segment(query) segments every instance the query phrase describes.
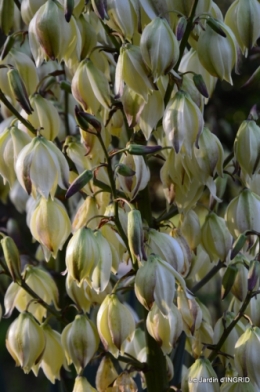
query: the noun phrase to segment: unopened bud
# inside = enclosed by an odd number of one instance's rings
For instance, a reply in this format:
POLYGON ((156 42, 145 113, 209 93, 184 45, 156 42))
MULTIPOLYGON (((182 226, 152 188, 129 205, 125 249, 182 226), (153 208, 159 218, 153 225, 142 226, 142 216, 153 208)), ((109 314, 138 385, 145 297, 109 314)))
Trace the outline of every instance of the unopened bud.
POLYGON ((259 260, 251 260, 249 265, 248 278, 248 289, 249 291, 253 291, 259 281, 260 273, 260 264, 259 260))
POLYGON ((89 125, 90 125, 98 132, 100 132, 102 127, 100 122, 98 121, 96 117, 88 113, 81 110, 80 109, 78 106, 75 106, 75 114, 76 120, 81 130, 88 132, 86 131, 90 130, 90 129, 89 125))
POLYGON ((235 264, 229 264, 227 268, 222 279, 221 296, 222 301, 227 296, 231 289, 234 283, 238 269, 235 264))
POLYGON ((185 32, 187 24, 187 18, 184 16, 183 16, 179 18, 178 23, 176 29, 176 37, 178 41, 181 41, 185 32))
POLYGON ((205 98, 209 98, 209 96, 206 85, 203 79, 202 75, 196 74, 193 76, 193 80, 194 84, 198 90, 205 98))
POLYGON ((152 154, 157 152, 161 150, 163 148, 160 146, 147 146, 135 144, 129 144, 127 148, 127 152, 132 155, 143 155, 152 154))
POLYGON ((7 74, 10 87, 13 94, 15 98, 20 104, 27 114, 31 114, 33 110, 33 109, 30 103, 29 99, 24 82, 23 82, 17 69, 10 69, 7 74))
POLYGON ((76 193, 80 191, 84 186, 88 184, 91 179, 92 181, 93 175, 93 174, 92 170, 86 170, 78 176, 71 184, 65 195, 66 198, 70 198, 72 196, 76 193))
POLYGON ((4 255, 7 266, 10 273, 14 282, 21 281, 21 264, 20 259, 19 252, 16 245, 11 237, 5 237, 1 240, 1 244, 3 251, 4 255))
POLYGON ((103 20, 105 19, 109 19, 109 17, 107 13, 107 0, 91 0, 91 3, 94 11, 99 18, 103 20))
POLYGON ((64 2, 64 6, 65 18, 68 23, 70 22, 71 17, 73 13, 74 7, 74 0, 65 0, 64 2))
POLYGON ((138 261, 140 261, 147 258, 144 252, 144 236, 142 222, 141 214, 139 210, 133 209, 128 214, 128 221, 127 234, 129 246, 132 256, 135 260, 136 257, 138 261))

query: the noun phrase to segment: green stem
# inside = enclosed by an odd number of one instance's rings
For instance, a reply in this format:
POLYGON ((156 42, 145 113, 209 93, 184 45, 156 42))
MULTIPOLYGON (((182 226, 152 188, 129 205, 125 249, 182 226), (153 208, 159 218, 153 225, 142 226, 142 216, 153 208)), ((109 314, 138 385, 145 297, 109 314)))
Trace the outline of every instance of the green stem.
POLYGON ((213 276, 215 276, 218 271, 226 266, 223 262, 219 261, 218 264, 213 267, 205 276, 202 280, 197 283, 194 287, 190 289, 194 294, 198 291, 207 283, 211 280, 213 276))
MULTIPOLYGON (((146 323, 144 323, 146 343, 147 349, 147 365, 148 369, 145 373, 145 376, 147 388, 147 392, 156 392, 161 391, 159 392, 167 391, 169 387, 168 379, 167 374, 167 369, 166 358, 158 344, 149 334, 146 327, 146 323)), ((146 320, 148 315, 148 311, 144 308, 144 319, 146 320)))
POLYGON ((212 362, 218 354, 219 351, 223 345, 230 333, 236 325, 238 322, 243 316, 244 312, 246 309, 251 299, 255 294, 256 293, 249 292, 248 293, 237 315, 233 321, 231 322, 227 328, 225 328, 218 342, 214 347, 214 350, 210 355, 208 359, 212 362))
POLYGON ((22 122, 25 126, 27 128, 35 135, 37 134, 37 130, 33 127, 31 123, 21 116, 20 114, 13 106, 8 100, 5 96, 1 89, 0 90, 0 99, 10 111, 14 114, 16 118, 22 122))
POLYGON ((36 300, 54 316, 60 321, 61 321, 66 324, 65 320, 63 319, 61 314, 57 311, 54 309, 44 301, 43 300, 42 298, 38 296, 38 294, 33 291, 23 279, 21 282, 17 282, 17 284, 21 287, 36 300))
MULTIPOLYGON (((69 94, 65 89, 64 91, 64 124, 65 122, 66 135, 70 135, 69 120, 69 94)), ((63 63, 63 67, 64 73, 66 76, 65 71, 65 66, 63 63)))
MULTIPOLYGON (((194 0, 190 15, 187 21, 187 25, 180 45, 180 51, 179 58, 173 70, 177 72, 184 53, 186 46, 188 42, 189 36, 194 26, 193 20, 195 15, 197 5, 199 0, 194 0)), ((164 100, 165 106, 167 105, 170 99, 171 95, 174 85, 174 80, 169 79, 169 83, 165 94, 165 98, 164 100)))
POLYGON ((158 225, 160 222, 169 220, 173 217, 179 214, 179 212, 176 206, 172 206, 168 211, 162 214, 156 219, 155 218, 155 223, 158 225))
POLYGON ((126 235, 122 227, 119 217, 118 202, 114 201, 117 197, 117 193, 116 186, 114 178, 114 175, 111 163, 111 158, 108 153, 105 145, 101 135, 100 133, 97 133, 97 136, 105 155, 107 163, 107 168, 109 180, 110 183, 112 196, 114 204, 114 220, 119 233, 124 242, 130 258, 131 256, 131 252, 128 244, 128 240, 126 235))

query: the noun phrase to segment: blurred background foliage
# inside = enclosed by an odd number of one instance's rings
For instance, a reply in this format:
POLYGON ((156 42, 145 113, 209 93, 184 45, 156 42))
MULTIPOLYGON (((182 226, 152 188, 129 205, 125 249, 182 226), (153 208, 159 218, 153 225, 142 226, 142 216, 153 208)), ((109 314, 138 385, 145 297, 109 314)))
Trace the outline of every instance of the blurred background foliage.
MULTIPOLYGON (((217 86, 208 104, 205 108, 205 120, 209 128, 219 137, 226 152, 231 152, 236 133, 242 121, 248 117, 251 107, 256 104, 260 107, 259 96, 259 85, 257 84, 249 88, 242 87, 256 69, 260 64, 260 53, 254 49, 250 51, 248 58, 242 58, 240 66, 240 74, 233 73, 233 79, 234 85, 230 86, 226 81, 222 82, 218 81, 217 86)), ((27 391, 30 387, 30 391, 45 392, 71 391, 73 380, 75 375, 71 374, 71 379, 63 379, 63 387, 61 390, 61 383, 57 381, 55 385, 50 384, 41 371, 36 379, 33 374, 25 375, 21 368, 15 368, 13 360, 5 348, 5 338, 8 327, 13 319, 17 317, 18 313, 15 309, 11 318, 7 319, 3 318, 0 324, 0 392, 16 392, 27 391)), ((0 231, 7 232, 14 238, 22 253, 29 254, 35 250, 35 245, 31 243, 30 233, 25 222, 25 216, 18 213, 8 199, 8 191, 3 185, 2 179, 0 177, 0 191, 2 202, 0 202, 0 231)), ((153 212, 156 214, 160 213, 165 207, 165 199, 160 184, 160 179, 159 175, 161 163, 155 159, 150 161, 151 171, 152 175, 150 185, 151 196, 153 212)), ((207 286, 206 291, 201 291, 200 296, 204 303, 212 309, 216 320, 222 312, 219 303, 215 303, 216 298, 215 294, 216 286, 209 290, 207 286), (215 310, 219 308, 219 313, 215 310)), ((0 275, 0 301, 3 307, 3 302, 4 294, 10 282, 7 277, 0 275)), ((214 0, 221 9, 224 15, 233 0, 214 0)), ((88 377, 90 381, 94 381, 94 368, 88 366, 88 377)), ((222 204, 224 209, 226 204, 225 199, 232 190, 232 184, 230 182, 222 204)), ((59 277, 60 283, 64 287, 65 277, 59 277)), ((0 45, 4 42, 5 38, 2 34, 0 37, 0 45)))

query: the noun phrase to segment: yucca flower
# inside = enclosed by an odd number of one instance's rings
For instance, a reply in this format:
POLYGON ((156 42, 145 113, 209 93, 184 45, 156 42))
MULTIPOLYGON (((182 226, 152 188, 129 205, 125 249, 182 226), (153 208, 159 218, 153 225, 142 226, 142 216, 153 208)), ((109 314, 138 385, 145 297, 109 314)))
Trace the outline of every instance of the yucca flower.
POLYGON ((55 145, 40 135, 32 139, 33 140, 21 150, 17 158, 15 169, 18 180, 24 189, 35 197, 38 191, 46 200, 50 195, 53 200, 58 184, 62 189, 67 189, 69 181, 69 167, 65 157, 55 145))
POLYGON ((37 364, 41 359, 45 349, 45 338, 43 330, 30 313, 26 312, 22 312, 12 323, 9 328, 7 332, 6 341, 6 346, 9 352, 14 359, 17 366, 21 366, 25 373, 29 373, 33 366, 37 364))
POLYGON ((31 214, 31 218, 29 224, 32 235, 43 247, 46 261, 50 259, 51 255, 56 258, 58 250, 62 248, 71 231, 71 225, 69 217, 65 208, 61 202, 57 199, 46 199, 42 197, 37 203, 31 214))

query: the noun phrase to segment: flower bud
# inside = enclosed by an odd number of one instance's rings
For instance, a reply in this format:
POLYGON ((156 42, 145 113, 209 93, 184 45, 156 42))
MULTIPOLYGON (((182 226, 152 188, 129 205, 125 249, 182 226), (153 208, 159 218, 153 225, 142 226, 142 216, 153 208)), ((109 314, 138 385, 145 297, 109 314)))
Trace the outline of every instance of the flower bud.
POLYGON ((237 266, 234 264, 229 264, 225 271, 225 272, 222 279, 221 294, 221 299, 223 300, 229 293, 235 281, 238 270, 237 266))
POLYGON ((236 237, 248 230, 252 230, 260 232, 260 197, 248 189, 244 189, 241 193, 230 202, 227 208, 225 216, 228 228, 231 234, 236 237))
POLYGON ((217 375, 214 370, 209 360, 205 358, 201 357, 202 358, 197 359, 193 365, 189 368, 187 373, 182 381, 182 392, 219 392, 219 383, 215 381, 217 380, 217 375), (199 380, 205 379, 205 382, 202 383, 198 382, 194 383, 193 381, 194 379, 199 380), (213 382, 207 381, 213 378, 213 382))
POLYGON ((14 282, 21 281, 21 265, 19 252, 16 245, 11 237, 10 237, 5 236, 1 241, 1 245, 3 250, 5 261, 7 265, 9 271, 14 282))
POLYGON ((152 307, 147 316, 146 323, 147 329, 149 333, 159 344, 164 354, 170 354, 173 348, 183 329, 183 323, 181 315, 177 307, 173 303, 171 306, 169 312, 167 316, 163 315, 156 304, 155 302, 152 307))
POLYGON ((165 233, 160 232, 154 229, 150 229, 148 233, 147 248, 147 252, 155 254, 159 256, 173 267, 177 272, 181 273, 183 269, 184 265, 184 255, 181 247, 177 240, 170 235, 165 233))
POLYGON ((225 18, 225 22, 232 30, 237 39, 238 43, 241 48, 243 53, 246 54, 253 47, 260 35, 259 21, 260 17, 260 3, 256 0, 246 1, 248 0, 236 0, 229 8, 226 14, 225 18))
POLYGON ((61 344, 61 336, 58 332, 53 330, 48 324, 43 324, 41 327, 44 333, 46 345, 45 343, 45 349, 41 361, 33 368, 34 373, 38 373, 39 366, 41 367, 46 377, 54 384, 56 379, 60 380, 60 371, 61 367, 66 365, 66 360, 62 345, 61 344))
POLYGON ((97 317, 97 326, 100 337, 103 344, 106 350, 112 353, 113 356, 118 357, 120 351, 122 351, 122 345, 126 339, 129 340, 131 339, 131 335, 135 328, 135 324, 133 316, 129 309, 119 301, 116 295, 112 294, 107 296, 101 305, 98 312, 97 317))
POLYGON ((97 392, 97 390, 91 386, 85 377, 81 376, 77 376, 75 380, 74 387, 72 392, 97 392))
POLYGON ((257 388, 260 388, 260 364, 258 359, 258 355, 260 348, 260 329, 257 327, 249 327, 239 338, 236 343, 234 352, 235 356, 234 360, 236 369, 239 375, 244 376, 248 376, 251 382, 257 385, 257 388))
POLYGON ((46 261, 49 261, 51 254, 55 259, 60 248, 61 250, 71 231, 71 224, 65 208, 61 202, 57 199, 49 199, 41 198, 37 205, 32 213, 30 221, 30 229, 34 237, 43 247, 44 252, 46 261))
POLYGON ((153 86, 147 75, 146 67, 142 58, 140 48, 137 46, 129 44, 120 47, 120 53, 117 64, 116 68, 115 83, 115 93, 121 95, 122 95, 123 91, 123 83, 125 82, 128 87, 140 95, 146 102, 149 94, 153 88, 153 86))
POLYGON ((260 265, 259 260, 251 260, 249 265, 248 278, 248 289, 249 291, 253 291, 256 285, 258 284, 259 287, 260 268, 260 265))
POLYGON ((127 234, 129 246, 133 260, 135 260, 135 258, 140 262, 141 260, 146 259, 146 256, 144 250, 144 237, 141 214, 139 210, 133 209, 128 214, 128 219, 127 234))
POLYGON ((72 323, 71 323, 64 328, 61 338, 62 344, 65 350, 66 357, 69 364, 73 363, 75 367, 78 375, 80 374, 93 357, 97 350, 99 345, 99 337, 95 326, 93 322, 85 315, 77 315, 72 323))
POLYGON ((143 157, 138 155, 126 154, 128 155, 123 155, 121 159, 120 158, 120 163, 128 166, 135 172, 135 176, 121 176, 120 173, 117 177, 118 185, 130 200, 133 200, 137 196, 138 192, 144 189, 147 185, 150 179, 150 171, 143 157))
POLYGON ((114 381, 117 378, 118 374, 116 370, 110 357, 108 356, 104 356, 100 363, 96 374, 96 378, 95 383, 97 388, 99 392, 106 392, 107 389, 114 381))
POLYGON ((91 110, 92 114, 97 114, 97 113, 101 104, 105 109, 109 109, 111 105, 111 95, 110 91, 109 82, 105 75, 98 69, 90 59, 87 59, 82 61, 79 65, 75 74, 73 78, 71 87, 74 98, 80 103, 85 110, 91 110))
POLYGON ((108 18, 105 22, 112 30, 121 33, 128 41, 132 41, 133 36, 137 28, 137 15, 134 4, 131 0, 127 0, 123 1, 119 0, 107 0, 107 10, 108 18))
POLYGON ((50 195, 53 200, 58 184, 61 188, 66 189, 69 181, 69 167, 66 159, 59 149, 51 142, 46 139, 42 136, 37 136, 27 145, 21 150, 16 162, 15 168, 18 180, 27 193, 36 196, 36 191, 40 193, 46 200, 50 195))
POLYGON ((206 26, 205 31, 202 31, 199 37, 197 49, 199 59, 201 63, 210 74, 217 77, 221 80, 225 80, 232 85, 233 83, 232 81, 231 72, 237 60, 236 39, 231 29, 219 20, 216 22, 223 31, 226 37, 222 36, 217 32, 207 23, 206 26))
POLYGON ((177 153, 184 149, 190 157, 194 143, 198 148, 198 139, 203 127, 203 119, 202 114, 195 103, 191 99, 189 95, 183 91, 178 91, 173 98, 169 102, 164 113, 163 120, 163 128, 166 134, 166 137, 170 145, 172 145, 177 153))
POLYGON ((21 366, 25 373, 29 373, 33 366, 38 363, 41 359, 44 352, 45 346, 45 338, 43 330, 35 320, 31 314, 27 312, 23 312, 12 323, 9 328, 7 332, 6 342, 6 346, 9 352, 14 359, 17 366, 21 366))
MULTIPOLYGON (((41 299, 48 304, 53 304, 57 310, 58 308, 58 298, 59 294, 55 282, 49 273, 39 267, 34 267, 28 264, 22 273, 22 277, 26 283, 41 299)), ((30 303, 30 312, 40 323, 47 314, 47 310, 39 303, 35 301, 31 302, 33 300, 32 296, 19 286, 15 283, 11 283, 6 292, 4 300, 6 313, 8 315, 10 315, 15 307, 21 312, 25 311, 30 303)))
POLYGON ((138 299, 145 308, 149 310, 151 309, 154 302, 155 302, 162 313, 167 317, 172 305, 175 294, 175 276, 182 283, 182 278, 174 269, 171 265, 157 256, 150 255, 147 261, 144 262, 138 270, 135 279, 135 293, 138 299))
POLYGON ((234 146, 235 157, 242 169, 247 174, 251 177, 253 174, 258 172, 260 168, 260 158, 259 154, 260 148, 260 128, 255 121, 251 120, 243 121, 237 133, 235 141, 234 146))
POLYGON ((62 6, 57 1, 47 0, 44 5, 41 6, 35 14, 30 23, 29 28, 29 41, 31 50, 37 66, 41 65, 42 61, 49 58, 53 60, 57 59, 59 62, 67 56, 68 58, 81 42, 79 33, 73 16, 68 24, 64 17, 62 6), (75 34, 79 40, 75 38, 75 34))
POLYGON ((179 69, 183 73, 191 71, 195 72, 197 74, 201 75, 206 85, 207 91, 209 95, 209 97, 211 96, 215 88, 217 78, 212 76, 202 65, 199 60, 197 51, 193 50, 195 49, 190 49, 182 58, 179 69))
MULTIPOLYGON (((11 64, 18 72, 28 94, 29 95, 35 93, 36 88, 38 84, 39 80, 35 66, 33 60, 26 54, 20 50, 13 47, 4 59, 2 63, 7 64, 11 64)), ((11 89, 11 87, 8 81, 8 69, 1 69, 0 78, 0 87, 5 94, 13 100, 16 99, 11 89)))
POLYGON ((159 17, 157 17, 150 22, 144 29, 141 36, 140 46, 142 57, 147 66, 151 69, 155 82, 161 76, 167 74, 171 70, 178 60, 179 56, 179 46, 177 40, 168 23, 166 20, 159 17))
POLYGON ((99 260, 100 255, 96 238, 93 233, 91 229, 85 228, 83 227, 75 232, 69 242, 67 246, 66 253, 66 263, 68 274, 80 284, 85 280, 90 283, 90 278, 93 271, 99 260))
POLYGON ((201 238, 202 244, 205 249, 209 255, 212 261, 215 261, 219 259, 224 262, 227 258, 230 252, 232 245, 232 237, 227 227, 224 219, 215 214, 216 213, 211 212, 207 216, 201 231, 201 238))
POLYGON ((31 114, 33 110, 29 101, 29 98, 23 81, 21 78, 19 73, 17 69, 10 69, 7 73, 8 81, 12 92, 16 100, 20 103, 21 107, 25 110, 27 114, 31 114))

